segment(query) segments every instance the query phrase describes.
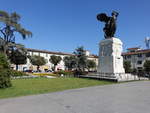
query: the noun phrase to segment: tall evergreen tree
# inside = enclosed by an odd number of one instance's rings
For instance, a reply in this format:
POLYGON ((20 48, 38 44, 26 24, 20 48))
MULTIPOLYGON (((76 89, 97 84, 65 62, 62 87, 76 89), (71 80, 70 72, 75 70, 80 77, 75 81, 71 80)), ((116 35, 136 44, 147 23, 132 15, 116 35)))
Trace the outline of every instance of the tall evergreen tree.
POLYGON ((77 59, 77 65, 76 69, 80 71, 85 71, 85 69, 87 66, 87 60, 86 51, 85 51, 83 46, 79 47, 75 50, 75 52, 74 53, 77 59))

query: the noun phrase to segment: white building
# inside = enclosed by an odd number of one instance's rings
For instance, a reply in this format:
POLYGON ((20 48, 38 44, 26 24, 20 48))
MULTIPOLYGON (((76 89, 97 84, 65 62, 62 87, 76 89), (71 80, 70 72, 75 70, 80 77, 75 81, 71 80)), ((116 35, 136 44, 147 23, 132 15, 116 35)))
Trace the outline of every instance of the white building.
MULTIPOLYGON (((44 71, 45 70, 51 70, 53 66, 53 64, 49 61, 50 57, 50 56, 54 55, 59 56, 63 59, 65 56, 73 56, 74 54, 59 52, 53 52, 45 50, 31 49, 27 49, 28 53, 28 55, 32 56, 33 55, 37 55, 41 56, 45 58, 47 63, 43 66, 40 66, 40 70, 44 71)), ((37 66, 34 66, 31 64, 29 59, 27 59, 27 63, 24 65, 20 65, 18 66, 18 70, 22 71, 23 70, 36 70, 37 68, 37 66)), ((86 54, 89 60, 91 60, 95 61, 96 65, 98 65, 98 56, 94 55, 90 55, 90 52, 88 51, 86 51, 86 54)), ((56 66, 56 70, 57 69, 65 70, 65 66, 63 60, 61 60, 61 62, 56 66)), ((12 66, 15 70, 15 65, 13 65, 12 66)))
POLYGON ((136 70, 141 71, 143 68, 144 63, 146 60, 150 60, 150 49, 141 49, 137 47, 135 48, 130 48, 126 49, 129 51, 122 53, 122 55, 125 61, 130 61, 131 63, 131 68, 134 69, 138 69, 136 70))

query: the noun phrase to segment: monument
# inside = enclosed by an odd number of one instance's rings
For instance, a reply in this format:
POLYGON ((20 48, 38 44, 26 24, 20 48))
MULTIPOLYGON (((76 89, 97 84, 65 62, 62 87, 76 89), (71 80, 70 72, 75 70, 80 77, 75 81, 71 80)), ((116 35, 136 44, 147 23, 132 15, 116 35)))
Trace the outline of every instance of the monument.
POLYGON ((122 41, 118 38, 114 37, 114 35, 116 31, 116 24, 117 18, 119 14, 118 12, 114 11, 113 11, 110 18, 109 16, 108 16, 104 13, 98 14, 97 16, 97 20, 105 23, 105 27, 103 28, 104 34, 104 39, 100 41, 99 46, 99 57, 98 72, 100 76, 105 78, 110 79, 114 78, 118 80, 119 81, 125 81, 131 79, 133 80, 135 78, 130 74, 125 74, 125 70, 123 66, 123 57, 121 56, 122 50, 122 41))

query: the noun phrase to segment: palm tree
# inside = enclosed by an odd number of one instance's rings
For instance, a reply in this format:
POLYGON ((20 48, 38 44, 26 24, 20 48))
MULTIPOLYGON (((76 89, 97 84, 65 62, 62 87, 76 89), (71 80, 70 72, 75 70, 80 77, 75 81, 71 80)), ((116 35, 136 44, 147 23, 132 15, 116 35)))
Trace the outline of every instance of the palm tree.
POLYGON ((0 11, 0 22, 4 23, 3 26, 0 26, 0 36, 1 40, 0 40, 2 43, 1 42, 1 47, 2 51, 6 54, 8 48, 9 48, 8 44, 9 45, 13 43, 15 43, 15 33, 17 32, 22 35, 23 39, 26 39, 27 36, 32 36, 32 33, 24 28, 23 28, 19 22, 21 17, 15 12, 10 14, 4 11, 0 11))

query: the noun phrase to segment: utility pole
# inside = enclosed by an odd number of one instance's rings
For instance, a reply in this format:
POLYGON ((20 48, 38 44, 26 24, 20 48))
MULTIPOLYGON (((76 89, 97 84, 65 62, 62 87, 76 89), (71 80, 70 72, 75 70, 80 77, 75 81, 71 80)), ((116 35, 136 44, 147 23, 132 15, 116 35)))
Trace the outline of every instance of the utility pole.
POLYGON ((145 40, 146 48, 149 49, 150 49, 150 37, 146 37, 145 40))

